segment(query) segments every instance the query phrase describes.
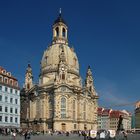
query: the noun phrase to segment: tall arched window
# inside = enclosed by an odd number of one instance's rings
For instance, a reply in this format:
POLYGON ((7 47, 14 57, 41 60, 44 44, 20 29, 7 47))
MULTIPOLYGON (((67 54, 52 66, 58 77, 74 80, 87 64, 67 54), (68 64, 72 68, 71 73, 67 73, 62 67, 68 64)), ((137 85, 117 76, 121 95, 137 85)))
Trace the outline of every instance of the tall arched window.
POLYGON ((64 27, 62 31, 62 36, 65 37, 66 35, 66 31, 64 27))
POLYGON ((49 104, 49 118, 52 118, 53 114, 52 113, 52 103, 53 105, 51 97, 48 102, 49 104))
POLYGON ((85 121, 86 117, 86 103, 84 101, 83 112, 83 118, 85 121))
POLYGON ((63 97, 61 99, 61 118, 66 118, 66 99, 67 98, 63 97))
POLYGON ((30 84, 28 82, 27 87, 28 91, 30 88, 30 84))
POLYGON ((75 113, 76 115, 76 111, 75 108, 76 110, 75 104, 75 100, 73 100, 73 107, 72 105, 73 109, 73 119, 74 121, 76 117, 75 113))
POLYGON ((60 36, 59 35, 59 28, 57 26, 55 30, 56 34, 56 37, 60 36))
POLYGON ((66 74, 62 73, 62 80, 65 80, 65 75, 66 74))

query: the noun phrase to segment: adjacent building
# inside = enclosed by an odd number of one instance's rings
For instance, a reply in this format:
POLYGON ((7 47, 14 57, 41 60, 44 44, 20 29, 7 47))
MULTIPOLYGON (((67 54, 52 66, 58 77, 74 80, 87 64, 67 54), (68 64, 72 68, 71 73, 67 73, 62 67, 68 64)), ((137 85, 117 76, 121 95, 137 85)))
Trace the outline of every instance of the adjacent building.
POLYGON ((66 23, 63 19, 61 13, 60 13, 58 17, 55 21, 52 27, 53 36, 51 45, 45 50, 41 61, 41 65, 39 79, 39 84, 33 84, 33 77, 31 65, 29 64, 26 71, 25 78, 25 82, 24 87, 21 92, 21 124, 22 128, 27 128, 27 127, 31 128, 36 131, 58 130, 61 131, 81 130, 92 129, 97 129, 97 118, 98 96, 94 87, 94 82, 91 69, 92 68, 88 67, 84 84, 83 85, 82 79, 79 72, 79 65, 78 58, 74 49, 74 48, 69 45, 68 40, 68 28, 66 23))
POLYGON ((14 77, 12 76, 11 72, 7 72, 5 69, 0 66, 0 128, 19 128, 20 126, 20 89, 18 84, 18 80, 14 77))
POLYGON ((123 123, 123 129, 128 130, 132 129, 131 128, 131 113, 130 113, 125 110, 120 111, 116 110, 102 108, 98 108, 98 129, 104 129, 109 130, 109 129, 113 130, 117 130, 118 126, 118 124, 120 116, 124 117, 123 118, 122 125, 123 123))
POLYGON ((140 102, 139 100, 136 104, 135 113, 135 127, 136 129, 140 129, 140 102))

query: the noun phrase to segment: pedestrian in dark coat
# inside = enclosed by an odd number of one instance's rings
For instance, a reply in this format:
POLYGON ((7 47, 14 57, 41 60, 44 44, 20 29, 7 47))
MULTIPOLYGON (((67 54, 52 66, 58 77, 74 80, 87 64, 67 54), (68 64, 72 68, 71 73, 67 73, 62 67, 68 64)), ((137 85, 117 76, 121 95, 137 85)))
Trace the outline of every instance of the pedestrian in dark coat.
POLYGON ((27 130, 24 135, 25 140, 27 140, 27 130))

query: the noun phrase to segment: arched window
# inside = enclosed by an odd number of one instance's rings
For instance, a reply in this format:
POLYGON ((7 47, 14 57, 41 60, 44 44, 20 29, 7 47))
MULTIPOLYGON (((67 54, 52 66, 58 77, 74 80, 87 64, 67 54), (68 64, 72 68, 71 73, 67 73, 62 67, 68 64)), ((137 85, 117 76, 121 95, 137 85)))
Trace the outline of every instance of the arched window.
POLYGON ((56 34, 56 37, 60 36, 59 35, 59 28, 57 26, 55 30, 56 34))
POLYGON ((65 37, 66 35, 66 31, 64 27, 62 31, 62 36, 65 37))
POLYGON ((73 119, 74 121, 76 117, 75 113, 76 114, 75 108, 76 110, 75 104, 75 100, 73 100, 73 107, 72 105, 73 109, 73 119))
POLYGON ((4 81, 3 80, 3 77, 1 75, 0 77, 0 82, 4 81))
POLYGON ((73 60, 74 62, 74 66, 76 66, 77 60, 74 56, 73 60))
POLYGON ((13 85, 13 82, 11 78, 10 80, 10 84, 13 85))
POLYGON ((61 118, 66 118, 66 98, 62 97, 61 100, 61 118))
POLYGON ((28 91, 30 88, 30 84, 28 82, 27 87, 28 91))
POLYGON ((62 80, 65 80, 65 74, 63 72, 62 76, 62 80))
POLYGON ((49 118, 52 118, 53 114, 52 113, 52 103, 53 105, 51 97, 48 102, 50 103, 48 103, 49 105, 49 118))
POLYGON ((86 117, 86 103, 84 101, 83 112, 83 118, 85 121, 86 117))
POLYGON ((90 85, 89 90, 92 91, 92 87, 90 85))
POLYGON ((48 56, 45 57, 45 62, 47 62, 48 56))

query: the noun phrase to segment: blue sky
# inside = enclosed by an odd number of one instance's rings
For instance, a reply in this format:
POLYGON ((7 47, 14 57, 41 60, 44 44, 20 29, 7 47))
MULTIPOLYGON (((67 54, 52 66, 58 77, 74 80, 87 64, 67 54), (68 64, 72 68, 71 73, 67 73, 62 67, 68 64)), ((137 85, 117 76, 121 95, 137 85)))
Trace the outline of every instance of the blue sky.
MULTIPOLYGON (((57 1, 53 0, 0 0, 0 65, 12 72, 14 76, 18 78, 21 86, 23 86, 25 71, 28 61, 30 61, 33 69, 34 79, 37 82, 40 69, 40 62, 44 51, 51 42, 52 36, 52 25, 58 14, 59 8, 62 7, 62 15, 68 26, 68 31, 69 45, 74 47, 79 59, 80 67, 80 72, 83 79, 85 78, 87 68, 89 64, 92 69, 94 79, 94 83, 96 90, 100 97, 99 102, 99 106, 112 106, 118 104, 129 103, 134 102, 140 99, 140 34, 140 1, 119 0, 115 1, 111 0, 69 0, 71 1, 61 0, 57 1)), ((129 109, 131 112, 134 108, 134 106, 124 106, 120 108, 112 107, 115 109, 129 109)))

